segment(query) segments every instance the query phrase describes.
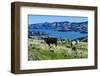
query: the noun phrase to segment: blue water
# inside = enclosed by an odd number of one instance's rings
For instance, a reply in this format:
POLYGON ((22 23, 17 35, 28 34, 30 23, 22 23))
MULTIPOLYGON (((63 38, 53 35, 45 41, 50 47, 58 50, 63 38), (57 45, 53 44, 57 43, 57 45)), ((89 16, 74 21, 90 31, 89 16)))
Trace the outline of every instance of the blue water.
POLYGON ((61 38, 70 39, 74 39, 86 36, 89 34, 86 33, 84 34, 79 32, 71 31, 64 32, 52 30, 45 30, 41 29, 43 30, 39 29, 34 29, 34 31, 37 31, 49 33, 47 34, 50 36, 61 38))

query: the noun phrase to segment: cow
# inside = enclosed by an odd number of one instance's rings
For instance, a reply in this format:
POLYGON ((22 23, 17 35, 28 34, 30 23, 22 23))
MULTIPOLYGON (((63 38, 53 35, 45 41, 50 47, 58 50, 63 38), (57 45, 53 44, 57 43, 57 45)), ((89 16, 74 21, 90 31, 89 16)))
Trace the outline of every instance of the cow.
POLYGON ((71 42, 71 46, 73 51, 77 51, 77 47, 76 46, 79 42, 79 40, 72 40, 71 42))
POLYGON ((71 42, 71 46, 76 45, 79 43, 79 40, 72 40, 71 42))
POLYGON ((46 37, 48 38, 43 38, 46 43, 47 44, 48 44, 49 48, 51 44, 55 44, 56 47, 57 45, 57 38, 53 37, 46 37))

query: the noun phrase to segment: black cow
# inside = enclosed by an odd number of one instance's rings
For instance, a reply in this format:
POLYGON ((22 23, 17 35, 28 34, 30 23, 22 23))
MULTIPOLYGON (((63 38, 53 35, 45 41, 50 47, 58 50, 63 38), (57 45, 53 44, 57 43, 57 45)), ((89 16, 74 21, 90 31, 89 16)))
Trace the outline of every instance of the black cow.
POLYGON ((51 37, 46 37, 48 38, 43 38, 44 40, 48 45, 49 47, 50 45, 51 44, 55 44, 56 47, 57 45, 57 38, 51 37))

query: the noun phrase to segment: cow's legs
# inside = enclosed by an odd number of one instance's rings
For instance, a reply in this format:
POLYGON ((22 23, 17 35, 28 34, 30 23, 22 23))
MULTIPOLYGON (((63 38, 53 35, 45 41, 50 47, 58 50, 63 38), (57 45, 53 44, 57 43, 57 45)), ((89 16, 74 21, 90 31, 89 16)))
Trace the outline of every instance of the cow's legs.
POLYGON ((48 44, 49 48, 51 48, 50 44, 48 44))

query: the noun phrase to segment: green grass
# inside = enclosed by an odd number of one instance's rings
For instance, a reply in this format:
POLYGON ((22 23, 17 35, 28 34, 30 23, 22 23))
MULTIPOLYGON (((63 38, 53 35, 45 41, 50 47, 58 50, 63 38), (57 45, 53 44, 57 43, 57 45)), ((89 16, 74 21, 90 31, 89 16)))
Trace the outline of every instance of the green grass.
POLYGON ((73 51, 69 43, 66 43, 58 42, 57 48, 55 45, 51 45, 52 48, 48 48, 50 47, 43 41, 41 40, 37 40, 33 39, 35 40, 29 39, 28 42, 28 60, 48 60, 63 59, 72 59, 87 58, 88 56, 87 42, 81 42, 78 44, 74 46, 78 48, 77 49, 76 51, 73 51))

